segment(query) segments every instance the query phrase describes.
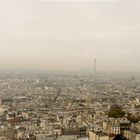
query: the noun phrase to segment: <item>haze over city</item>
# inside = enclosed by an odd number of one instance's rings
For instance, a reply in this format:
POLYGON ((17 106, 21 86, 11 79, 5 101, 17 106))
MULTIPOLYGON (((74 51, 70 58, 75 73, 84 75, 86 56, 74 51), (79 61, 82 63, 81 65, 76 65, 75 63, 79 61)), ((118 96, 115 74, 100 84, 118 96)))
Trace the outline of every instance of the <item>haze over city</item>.
POLYGON ((140 49, 139 45, 140 41, 140 7, 139 9, 140 1, 138 0, 106 0, 80 1, 81 0, 71 2, 68 0, 59 1, 37 0, 5 0, 0 2, 0 70, 39 70, 72 71, 93 69, 94 61, 95 57, 97 60, 97 69, 103 71, 139 71, 140 67, 139 63, 140 57, 139 53, 140 49))
POLYGON ((140 57, 140 0, 0 0, 0 140, 140 140, 140 67, 139 63, 140 57))

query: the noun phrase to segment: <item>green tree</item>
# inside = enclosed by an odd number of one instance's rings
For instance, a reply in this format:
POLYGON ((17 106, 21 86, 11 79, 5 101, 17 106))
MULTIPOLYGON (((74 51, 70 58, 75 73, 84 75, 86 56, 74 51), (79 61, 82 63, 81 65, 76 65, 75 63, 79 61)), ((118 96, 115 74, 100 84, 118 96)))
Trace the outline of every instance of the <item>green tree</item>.
POLYGON ((125 113, 120 106, 116 105, 112 105, 114 106, 111 106, 109 112, 108 113, 108 117, 120 118, 124 116, 125 114, 125 113))

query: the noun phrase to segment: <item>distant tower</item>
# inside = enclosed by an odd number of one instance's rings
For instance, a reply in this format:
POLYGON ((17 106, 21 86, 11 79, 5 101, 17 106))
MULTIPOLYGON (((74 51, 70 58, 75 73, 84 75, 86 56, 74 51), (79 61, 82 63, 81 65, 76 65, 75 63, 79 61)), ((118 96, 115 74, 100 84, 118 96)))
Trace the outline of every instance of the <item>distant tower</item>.
POLYGON ((97 79, 97 62, 95 57, 94 61, 94 65, 93 76, 94 81, 98 80, 97 79))
POLYGON ((94 59, 94 72, 95 74, 97 69, 96 68, 96 59, 94 59))

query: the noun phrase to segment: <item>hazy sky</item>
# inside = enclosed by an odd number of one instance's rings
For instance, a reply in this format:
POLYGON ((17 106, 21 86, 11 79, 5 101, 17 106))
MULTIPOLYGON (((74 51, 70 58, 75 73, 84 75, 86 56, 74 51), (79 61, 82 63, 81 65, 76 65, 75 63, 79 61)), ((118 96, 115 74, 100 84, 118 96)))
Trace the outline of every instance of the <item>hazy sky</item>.
POLYGON ((0 69, 15 69, 19 70, 23 69, 28 70, 78 70, 93 70, 94 58, 97 58, 97 70, 136 71, 140 71, 140 0, 91 0, 87 2, 77 0, 62 0, 64 1, 54 0, 50 1, 46 0, 1 0, 0 3, 0 69))

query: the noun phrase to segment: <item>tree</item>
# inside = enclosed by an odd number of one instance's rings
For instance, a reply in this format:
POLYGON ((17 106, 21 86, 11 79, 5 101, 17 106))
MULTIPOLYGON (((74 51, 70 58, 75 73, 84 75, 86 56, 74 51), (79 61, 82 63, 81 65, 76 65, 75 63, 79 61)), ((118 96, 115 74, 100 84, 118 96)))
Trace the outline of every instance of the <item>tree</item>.
POLYGON ((125 113, 120 106, 116 105, 114 105, 110 107, 110 111, 108 113, 109 118, 110 117, 119 118, 123 117, 125 114, 125 113))
POLYGON ((127 119, 132 122, 134 123, 138 123, 140 120, 140 116, 136 116, 129 114, 128 115, 127 119))
POLYGON ((117 135, 116 136, 113 140, 125 140, 127 139, 123 137, 123 136, 119 134, 117 135))

